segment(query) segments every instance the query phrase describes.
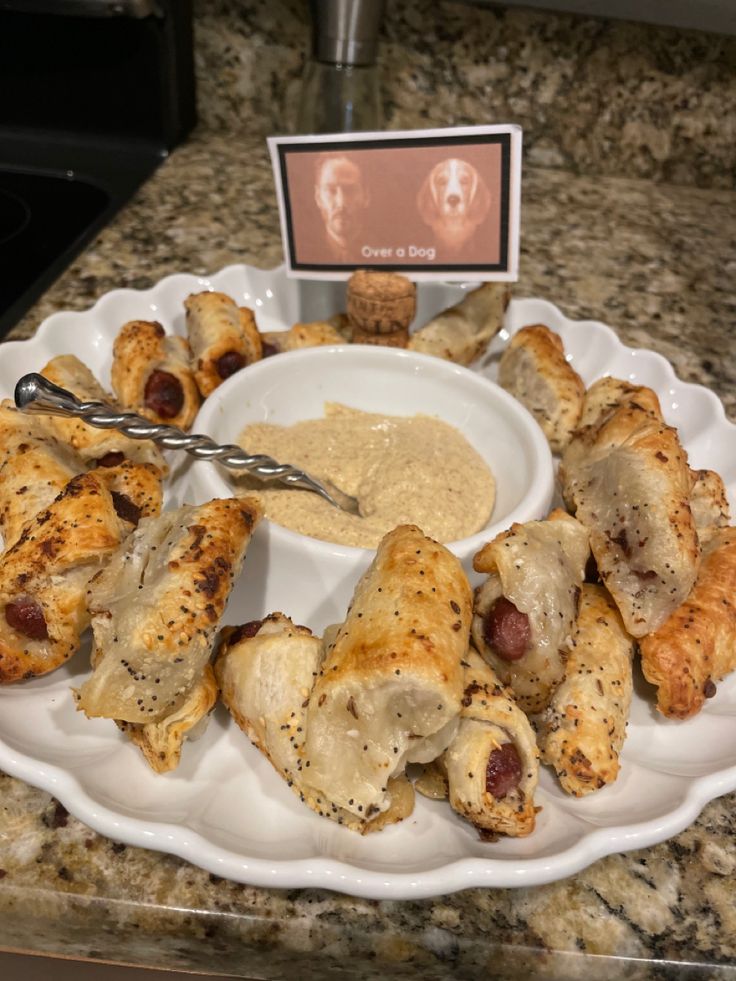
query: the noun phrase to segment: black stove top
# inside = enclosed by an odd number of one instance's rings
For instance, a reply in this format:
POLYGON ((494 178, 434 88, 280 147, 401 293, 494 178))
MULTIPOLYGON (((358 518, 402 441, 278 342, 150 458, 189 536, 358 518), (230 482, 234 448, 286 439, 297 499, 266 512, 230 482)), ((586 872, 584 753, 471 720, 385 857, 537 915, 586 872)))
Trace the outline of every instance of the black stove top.
POLYGON ((49 166, 32 168, 21 166, 0 137, 0 338, 10 330, 31 305, 70 263, 75 256, 103 227, 161 161, 162 153, 141 146, 133 153, 98 146, 84 154, 64 149, 63 158, 67 169, 61 169, 53 151, 53 141, 47 142, 43 153, 32 153, 35 162, 46 155, 49 166), (85 157, 81 171, 71 165, 76 158, 85 157))
POLYGON ((0 340, 18 321, 30 306, 93 238, 190 130, 195 120, 191 16, 191 0, 21 0, 0 0, 0 203, 0 340))

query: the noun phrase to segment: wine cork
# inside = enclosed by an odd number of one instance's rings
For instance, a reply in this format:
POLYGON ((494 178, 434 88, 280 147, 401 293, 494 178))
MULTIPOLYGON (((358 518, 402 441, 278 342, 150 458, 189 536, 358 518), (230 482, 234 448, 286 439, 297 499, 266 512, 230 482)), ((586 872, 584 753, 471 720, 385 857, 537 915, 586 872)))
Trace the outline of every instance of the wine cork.
POLYGON ((363 331, 356 327, 353 329, 352 342, 355 344, 367 344, 378 345, 401 348, 406 348, 409 340, 409 331, 405 329, 400 330, 389 333, 383 333, 379 334, 363 331))
POLYGON ((348 281, 347 296, 347 314, 353 326, 366 333, 379 334, 389 334, 408 329, 414 317, 416 309, 416 286, 404 276, 390 272, 363 270, 357 270, 348 281))

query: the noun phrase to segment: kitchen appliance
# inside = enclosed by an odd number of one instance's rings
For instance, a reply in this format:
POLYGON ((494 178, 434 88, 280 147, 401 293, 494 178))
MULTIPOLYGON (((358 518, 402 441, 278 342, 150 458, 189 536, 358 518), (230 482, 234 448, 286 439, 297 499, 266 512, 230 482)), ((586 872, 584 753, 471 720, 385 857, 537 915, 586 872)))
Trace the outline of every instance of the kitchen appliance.
POLYGON ((7 333, 36 299, 187 134, 195 122, 195 93, 192 46, 192 0, 0 0, 0 203, 0 337, 7 333))

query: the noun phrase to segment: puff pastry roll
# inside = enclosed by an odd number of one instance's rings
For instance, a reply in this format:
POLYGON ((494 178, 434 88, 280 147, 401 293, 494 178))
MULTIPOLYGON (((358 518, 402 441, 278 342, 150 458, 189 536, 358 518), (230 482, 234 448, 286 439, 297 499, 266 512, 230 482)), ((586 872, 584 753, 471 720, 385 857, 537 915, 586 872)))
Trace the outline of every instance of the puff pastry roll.
POLYGON ((190 350, 188 342, 182 337, 166 334, 160 323, 145 321, 130 321, 123 326, 114 343, 111 373, 112 386, 119 401, 124 407, 158 423, 170 424, 186 430, 190 428, 200 405, 200 396, 190 365, 190 350))
POLYGON ((542 324, 522 328, 511 339, 500 359, 498 380, 500 385, 525 406, 536 419, 554 452, 561 453, 570 440, 573 431, 578 425, 582 411, 585 388, 583 381, 566 359, 563 344, 559 336, 542 324))
POLYGON ((186 506, 163 513, 159 518, 144 519, 90 585, 88 601, 94 635, 93 672, 78 691, 78 707, 90 717, 105 717, 132 723, 160 722, 180 708, 201 676, 212 652, 217 626, 242 563, 251 534, 261 515, 260 506, 250 498, 213 500, 200 506, 186 506))
POLYGON ((469 821, 485 835, 526 836, 534 830, 535 822, 534 793, 537 785, 539 768, 537 744, 530 722, 518 706, 512 694, 471 646, 466 656, 464 671, 464 692, 460 724, 456 734, 440 761, 447 774, 450 804, 455 811, 469 821))
POLYGON ((718 531, 728 526, 730 522, 730 509, 726 491, 722 478, 715 471, 704 470, 690 471, 691 483, 690 504, 698 536, 701 546, 705 546, 718 531))
POLYGON ((689 504, 691 482, 687 456, 674 429, 665 424, 637 397, 627 398, 588 427, 577 432, 563 456, 560 472, 565 496, 588 531, 599 573, 621 612, 627 631, 637 639, 658 628, 688 595, 697 575, 700 551, 696 528, 689 504))
POLYGON ((716 691, 716 683, 736 668, 736 528, 730 527, 717 531, 708 544, 695 586, 683 604, 672 613, 663 625, 640 642, 641 660, 643 672, 648 681, 657 686, 657 709, 670 718, 686 719, 694 715, 701 709, 706 698, 712 697, 716 691))
POLYGON ((125 530, 115 511, 111 495, 101 480, 91 472, 74 477, 55 500, 27 524, 19 539, 0 558, 0 683, 4 684, 45 674, 59 666, 78 650, 81 635, 90 622, 85 601, 88 582, 119 544, 125 530))
POLYGON ((182 704, 159 722, 138 724, 121 721, 117 722, 118 727, 141 751, 151 768, 158 773, 170 772, 179 765, 184 741, 197 739, 203 733, 207 718, 217 702, 218 688, 212 667, 207 663, 200 679, 192 686, 182 704))
POLYGON ((232 298, 220 292, 205 291, 189 296, 185 301, 187 331, 193 359, 194 375, 201 397, 205 398, 232 374, 262 357, 261 339, 251 309, 239 307, 232 298))
POLYGON ((328 320, 294 324, 290 329, 283 331, 262 332, 261 337, 264 357, 309 347, 339 344, 345 343, 345 337, 328 320))
POLYGON ((136 527, 142 518, 158 516, 161 512, 163 493, 160 470, 152 464, 140 464, 127 460, 117 466, 96 468, 94 472, 104 482, 111 494, 116 513, 130 528, 136 527))
POLYGON ((476 591, 472 624, 472 635, 476 647, 504 684, 511 685, 522 709, 528 713, 537 713, 547 705, 555 688, 564 675, 564 658, 574 625, 589 549, 587 532, 579 522, 561 510, 554 510, 546 520, 515 524, 481 549, 473 559, 474 568, 488 577, 476 591))
POLYGON ((85 469, 83 462, 74 452, 58 442, 45 427, 42 419, 21 413, 5 400, 0 405, 0 529, 6 549, 17 540, 26 524, 53 501, 64 488, 71 478, 85 469))
POLYGON ((603 587, 585 584, 582 591, 576 628, 567 659, 565 677, 554 693, 551 703, 539 720, 538 731, 542 760, 555 768, 563 790, 579 798, 614 781, 619 773, 619 756, 624 742, 632 697, 632 665, 634 642, 626 632, 615 604, 603 587))
POLYGON ((456 305, 447 309, 412 334, 407 345, 408 349, 436 356, 467 366, 482 354, 503 325, 504 315, 510 300, 510 289, 506 283, 488 282, 470 292, 456 305))
MULTIPOLYGON (((69 444, 88 466, 114 466, 126 460, 155 465, 164 476, 169 470, 157 445, 149 440, 133 440, 114 430, 104 430, 88 425, 80 419, 48 415, 43 422, 60 441, 69 444)), ((68 354, 55 357, 42 369, 41 374, 52 382, 69 391, 83 401, 97 401, 116 407, 114 399, 103 388, 88 367, 74 355, 68 354)))
POLYGON ((657 395, 652 389, 645 386, 637 386, 623 380, 610 376, 605 376, 592 384, 585 393, 579 425, 580 429, 599 426, 614 412, 624 406, 633 406, 663 421, 661 409, 657 395))
POLYGON ((282 613, 274 613, 262 620, 223 630, 223 639, 215 668, 224 703, 235 721, 304 803, 320 814, 361 833, 373 832, 412 813, 414 799, 412 786, 403 775, 389 783, 390 807, 369 821, 340 807, 313 783, 313 775, 305 747, 310 692, 318 675, 324 651, 322 642, 305 627, 297 626, 282 613))
POLYGON ((458 559, 443 546, 424 536, 416 526, 399 526, 382 538, 373 562, 356 587, 348 614, 325 658, 311 696, 307 718, 306 756, 310 762, 310 777, 330 799, 359 818, 368 818, 390 807, 389 780, 402 774, 407 763, 434 760, 449 744, 457 728, 462 694, 462 658, 468 646, 472 592, 458 559))

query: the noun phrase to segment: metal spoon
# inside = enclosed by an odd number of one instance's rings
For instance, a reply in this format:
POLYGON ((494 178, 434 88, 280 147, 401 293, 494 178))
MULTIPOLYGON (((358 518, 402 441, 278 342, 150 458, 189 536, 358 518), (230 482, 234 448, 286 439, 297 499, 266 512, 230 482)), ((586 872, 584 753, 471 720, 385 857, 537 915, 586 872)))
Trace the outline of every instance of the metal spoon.
POLYGON ((16 406, 23 412, 81 418, 89 425, 103 429, 114 429, 133 439, 149 439, 166 448, 184 450, 197 458, 216 462, 231 469, 244 470, 262 480, 281 483, 291 488, 298 488, 317 493, 331 504, 353 515, 359 515, 358 501, 327 482, 317 480, 306 473, 288 464, 282 464, 267 455, 250 455, 239 446, 232 444, 218 444, 205 435, 188 434, 176 427, 157 424, 135 413, 123 412, 101 402, 83 402, 70 392, 54 384, 38 373, 30 373, 22 377, 17 383, 14 396, 16 406))

